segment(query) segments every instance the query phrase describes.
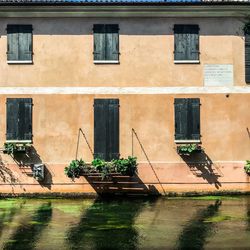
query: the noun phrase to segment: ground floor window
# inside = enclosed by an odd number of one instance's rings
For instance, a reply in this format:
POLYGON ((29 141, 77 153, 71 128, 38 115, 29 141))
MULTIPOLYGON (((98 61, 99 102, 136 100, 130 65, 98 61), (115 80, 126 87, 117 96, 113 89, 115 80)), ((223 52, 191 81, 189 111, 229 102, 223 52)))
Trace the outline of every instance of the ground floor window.
POLYGON ((175 139, 176 141, 195 140, 200 140, 200 99, 198 98, 176 98, 174 103, 175 107, 175 139))
POLYGON ((95 99, 94 102, 94 156, 108 161, 119 158, 119 99, 95 99))
POLYGON ((6 106, 7 122, 6 140, 9 141, 24 141, 31 142, 32 140, 32 99, 30 98, 7 98, 6 106))

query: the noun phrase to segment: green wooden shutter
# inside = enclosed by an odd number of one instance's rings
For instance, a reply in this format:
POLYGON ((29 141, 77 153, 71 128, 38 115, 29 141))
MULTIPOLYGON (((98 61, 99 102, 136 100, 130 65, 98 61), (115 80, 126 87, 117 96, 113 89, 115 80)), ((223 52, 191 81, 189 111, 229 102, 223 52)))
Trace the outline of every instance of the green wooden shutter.
POLYGON ((6 123, 7 125, 6 130, 7 128, 6 135, 6 140, 17 140, 18 138, 18 111, 19 107, 18 103, 18 99, 14 98, 7 98, 6 105, 6 123))
POLYGON ((175 25, 174 28, 175 48, 174 56, 174 60, 181 60, 179 61, 186 60, 199 60, 199 26, 197 25, 175 25))
POLYGON ((103 100, 101 99, 95 99, 94 102, 94 157, 97 158, 105 159, 106 157, 106 132, 107 134, 106 127, 106 115, 105 104, 103 100))
POLYGON ((248 32, 246 32, 245 37, 245 79, 246 83, 250 83, 250 31, 248 32))
POLYGON ((7 60, 10 61, 14 61, 18 60, 18 34, 19 28, 18 30, 18 25, 8 25, 7 28, 7 60))
POLYGON ((18 131, 18 140, 25 140, 32 141, 32 99, 30 98, 20 98, 19 101, 19 111, 18 118, 19 116, 18 131))
POLYGON ((96 61, 105 60, 105 25, 101 24, 95 24, 94 27, 93 32, 94 30, 94 60, 96 61))
POLYGON ((183 98, 176 98, 174 103, 175 107, 175 140, 184 140, 188 139, 187 136, 188 126, 187 128, 188 110, 188 100, 183 98))
POLYGON ((108 135, 109 141, 107 142, 108 146, 108 160, 117 159, 119 158, 119 99, 109 99, 108 102, 108 135))
POLYGON ((32 25, 8 25, 7 28, 7 58, 8 61, 31 61, 32 59, 32 25))
POLYGON ((104 59, 108 60, 113 61, 118 61, 119 59, 119 35, 118 31, 119 31, 118 25, 113 24, 111 25, 106 25, 106 58, 104 59))
POLYGON ((108 161, 119 157, 119 99, 95 99, 94 102, 94 156, 108 161))
POLYGON ((188 139, 195 140, 200 140, 200 99, 198 98, 192 98, 188 99, 188 111, 189 109, 188 116, 188 139))
POLYGON ((32 99, 30 98, 8 98, 7 101, 7 130, 6 139, 9 140, 25 140, 32 141, 32 99))
POLYGON ((19 60, 22 61, 31 61, 32 59, 32 26, 30 25, 20 25, 19 28, 19 60))

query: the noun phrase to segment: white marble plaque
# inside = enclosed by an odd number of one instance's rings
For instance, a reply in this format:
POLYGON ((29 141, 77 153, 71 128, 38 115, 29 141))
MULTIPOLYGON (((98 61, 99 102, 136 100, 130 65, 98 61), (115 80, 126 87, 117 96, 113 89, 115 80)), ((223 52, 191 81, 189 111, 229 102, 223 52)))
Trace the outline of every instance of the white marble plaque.
POLYGON ((204 69, 204 85, 207 86, 232 86, 233 84, 233 65, 231 64, 205 64, 204 69))

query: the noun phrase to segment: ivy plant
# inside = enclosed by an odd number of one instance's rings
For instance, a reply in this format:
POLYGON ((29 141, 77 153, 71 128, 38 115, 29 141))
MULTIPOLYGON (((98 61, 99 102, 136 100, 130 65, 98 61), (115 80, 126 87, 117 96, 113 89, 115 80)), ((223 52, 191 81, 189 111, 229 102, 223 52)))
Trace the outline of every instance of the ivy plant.
POLYGON ((250 174, 250 160, 246 160, 246 165, 244 167, 245 172, 248 174, 250 174))
POLYGON ((201 147, 199 145, 195 144, 185 144, 177 146, 177 151, 179 155, 186 155, 188 156, 195 152, 200 151, 201 149, 201 147))

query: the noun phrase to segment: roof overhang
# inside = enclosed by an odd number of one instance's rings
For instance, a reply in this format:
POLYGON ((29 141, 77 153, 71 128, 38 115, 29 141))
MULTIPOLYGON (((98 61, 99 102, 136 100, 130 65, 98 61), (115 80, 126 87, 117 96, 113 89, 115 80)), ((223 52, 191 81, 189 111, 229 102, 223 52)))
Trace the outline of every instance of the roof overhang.
POLYGON ((76 17, 237 17, 242 18, 250 16, 250 4, 228 4, 224 5, 212 4, 202 4, 190 4, 182 5, 178 4, 172 5, 164 5, 160 4, 148 5, 137 4, 129 5, 88 5, 46 5, 48 6, 40 5, 6 5, 0 4, 0 17, 76 17))

